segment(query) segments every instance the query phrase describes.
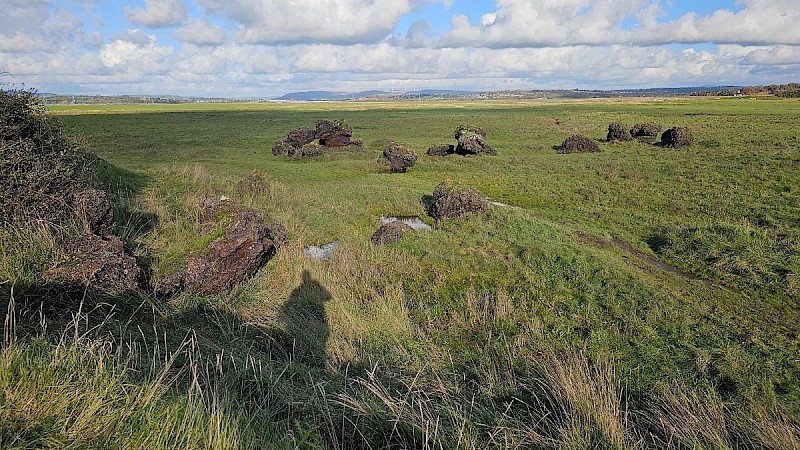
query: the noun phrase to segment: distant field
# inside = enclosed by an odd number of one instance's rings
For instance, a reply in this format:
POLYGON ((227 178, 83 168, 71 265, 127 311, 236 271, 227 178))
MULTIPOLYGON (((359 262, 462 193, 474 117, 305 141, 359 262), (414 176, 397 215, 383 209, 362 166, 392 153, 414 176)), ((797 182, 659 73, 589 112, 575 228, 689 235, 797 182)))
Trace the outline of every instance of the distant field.
MULTIPOLYGON (((58 106, 49 109, 85 139, 90 150, 121 169, 120 184, 132 188, 123 198, 129 217, 118 226, 139 257, 151 262, 154 281, 178 267, 196 243, 197 206, 205 193, 225 194, 269 214, 289 228, 291 247, 273 258, 255 278, 222 298, 203 299, 182 295, 161 305, 174 347, 193 329, 205 358, 227 353, 237 365, 224 377, 207 382, 248 393, 246 367, 259 366, 265 404, 239 399, 222 407, 238 431, 259 443, 252 424, 268 422, 272 431, 265 439, 291 446, 367 447, 700 448, 797 448, 800 407, 800 100, 672 98, 553 101, 326 103, 58 106), (432 232, 418 232, 384 249, 368 243, 382 216, 427 216, 423 199, 446 178, 476 188, 493 200, 519 208, 497 207, 485 215, 450 221, 432 232), (603 142, 610 122, 689 127, 696 141, 690 148, 667 149, 640 142, 604 143, 600 153, 561 155, 553 147, 575 132, 603 142), (345 119, 364 146, 310 159, 273 157, 270 147, 293 129, 323 119, 345 119), (325 338, 281 317, 281 311, 306 269, 327 293, 325 338), (484 128, 498 157, 426 156, 431 145, 454 143, 453 132, 461 123, 484 128), (388 139, 409 144, 422 156, 406 174, 392 174, 376 161, 388 139), (232 186, 257 168, 272 186, 264 197, 238 197, 232 186), (337 240, 343 242, 329 261, 310 261, 301 249, 337 240), (157 222, 147 229, 136 220, 142 213, 154 214, 157 222)), ((174 387, 170 394, 179 399, 188 392, 174 387)))

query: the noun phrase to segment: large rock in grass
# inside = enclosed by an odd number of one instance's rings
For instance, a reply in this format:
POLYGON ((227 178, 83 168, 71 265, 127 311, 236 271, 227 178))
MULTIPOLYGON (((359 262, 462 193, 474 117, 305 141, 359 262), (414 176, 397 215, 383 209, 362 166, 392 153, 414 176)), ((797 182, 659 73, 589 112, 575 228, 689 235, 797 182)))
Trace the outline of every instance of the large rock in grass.
POLYGON ((687 128, 681 127, 676 127, 666 130, 662 135, 660 145, 663 147, 677 148, 690 145, 693 143, 693 137, 687 128))
POLYGON ((326 147, 341 147, 349 145, 351 143, 352 129, 340 121, 321 120, 316 123, 315 132, 315 138, 319 140, 319 144, 326 147))
POLYGON ((493 155, 497 155, 497 151, 488 144, 485 139, 486 135, 485 131, 479 128, 473 128, 459 127, 455 132, 455 137, 458 142, 454 152, 461 155, 478 155, 482 154, 493 155))
POLYGON ((638 124, 634 125, 630 132, 631 136, 644 141, 655 141, 662 128, 660 125, 652 123, 645 123, 643 124, 638 124))
POLYGON ((102 236, 111 235, 114 224, 114 210, 106 192, 101 190, 91 189, 80 191, 74 194, 72 201, 72 205, 76 215, 90 232, 102 236))
POLYGON ((137 263, 135 258, 127 254, 120 238, 115 236, 102 237, 94 234, 84 234, 68 242, 65 246, 68 263, 63 265, 47 274, 47 278, 53 281, 58 280, 65 280, 71 284, 78 284, 84 287, 106 292, 114 293, 139 290, 142 272, 137 263))
POLYGON ((293 157, 298 152, 298 148, 285 141, 279 141, 274 144, 272 148, 272 154, 275 156, 284 156, 293 157))
POLYGON ((633 139, 631 134, 625 126, 619 123, 612 123, 608 125, 608 132, 606 140, 609 142, 620 141, 629 141, 633 139))
POLYGON ((561 153, 592 152, 600 152, 601 150, 597 142, 585 136, 579 135, 572 135, 564 141, 564 143, 558 148, 558 152, 561 153))
POLYGON ((383 152, 383 156, 389 161, 390 169, 391 173, 402 173, 415 164, 418 158, 415 150, 406 144, 390 142, 383 152))
POLYGON ((236 285, 252 277, 266 262, 275 248, 273 241, 269 239, 269 231, 264 224, 262 216, 252 209, 242 208, 232 213, 220 236, 209 245, 207 255, 190 257, 187 261, 184 285, 189 292, 204 295, 211 295, 228 291, 236 285))
POLYGON ((410 226, 398 220, 393 222, 387 223, 383 225, 375 232, 371 238, 371 242, 376 245, 391 244, 400 241, 405 233, 409 232, 413 232, 413 228, 410 226))
POLYGON ((186 265, 177 272, 163 277, 156 287, 156 296, 171 296, 183 288, 192 293, 203 295, 212 295, 228 291, 236 285, 252 277, 266 262, 277 249, 286 245, 289 239, 285 228, 273 222, 271 218, 263 216, 255 210, 241 206, 224 197, 211 196, 204 199, 201 206, 199 216, 201 234, 215 239, 206 248, 201 250, 202 254, 189 257, 186 265))
POLYGON ((305 145, 310 143, 314 141, 316 132, 312 129, 304 126, 296 129, 290 132, 284 142, 285 142, 296 148, 301 148, 305 145))
POLYGON ((427 151, 427 155, 432 156, 444 156, 455 153, 455 145, 441 144, 443 145, 438 145, 429 147, 427 151))
POLYGON ((449 182, 443 182, 436 187, 433 193, 433 202, 431 208, 431 215, 438 221, 448 218, 462 217, 470 214, 481 213, 486 211, 488 207, 488 203, 485 196, 474 188, 455 185, 449 182))

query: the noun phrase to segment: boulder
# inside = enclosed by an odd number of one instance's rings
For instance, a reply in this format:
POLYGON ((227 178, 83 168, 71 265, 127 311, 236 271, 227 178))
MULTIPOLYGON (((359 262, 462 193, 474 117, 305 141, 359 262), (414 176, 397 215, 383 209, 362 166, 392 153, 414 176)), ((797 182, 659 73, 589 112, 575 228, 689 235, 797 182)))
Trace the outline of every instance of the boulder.
POLYGON ((427 151, 427 155, 432 156, 444 156, 455 153, 455 146, 446 144, 441 144, 443 145, 438 145, 430 147, 427 151))
POLYGON ((497 151, 487 143, 486 143, 484 135, 477 132, 462 130, 457 130, 456 133, 458 143, 454 152, 461 155, 477 155, 482 154, 497 155, 497 151))
POLYGON ((114 211, 110 201, 106 192, 101 190, 89 189, 75 193, 72 200, 72 206, 79 220, 84 223, 85 227, 92 233, 104 236, 112 234, 114 223, 114 211))
POLYGON ((415 150, 406 144, 390 142, 384 151, 383 155, 389 162, 391 173, 402 173, 415 164, 418 158, 415 150))
POLYGON ((299 150, 300 156, 305 157, 312 157, 323 156, 324 152, 323 147, 315 143, 310 143, 305 145, 299 150))
POLYGON ((319 140, 320 145, 328 147, 340 147, 350 145, 352 134, 352 129, 340 121, 335 121, 323 120, 317 122, 315 128, 315 138, 319 140))
POLYGON ((304 126, 296 129, 290 132, 287 136, 287 138, 283 141, 296 148, 300 148, 314 141, 316 133, 313 129, 304 126))
POLYGON ((135 291, 139 289, 142 272, 137 264, 136 259, 125 252, 124 246, 120 238, 115 236, 102 237, 94 234, 84 234, 66 243, 65 248, 68 263, 56 269, 48 274, 48 278, 66 280, 71 283, 78 284, 86 288, 92 288, 100 291, 111 292, 135 291))
POLYGON ((479 127, 475 127, 467 125, 461 125, 456 128, 454 134, 454 138, 458 141, 463 133, 473 133, 477 134, 483 138, 487 137, 486 131, 479 127))
POLYGON ((291 144, 285 141, 279 141, 274 144, 272 148, 272 154, 275 156, 286 156, 293 157, 297 151, 297 147, 292 146, 291 144))
POLYGON ((207 255, 190 257, 186 264, 184 285, 189 292, 204 295, 212 295, 227 291, 236 285, 252 277, 263 265, 275 249, 273 241, 269 239, 269 231, 265 226, 262 216, 256 211, 248 208, 236 208, 224 228, 223 235, 214 240, 209 246, 207 255))
POLYGON ((629 141, 633 139, 628 129, 623 125, 619 123, 612 123, 608 125, 608 132, 606 140, 609 142, 620 141, 629 141))
POLYGON ((433 201, 431 209, 431 215, 438 221, 448 218, 462 217, 469 214, 485 212, 489 206, 485 196, 475 189, 470 187, 459 186, 447 181, 438 185, 433 192, 433 201))
POLYGON ((677 148, 690 145, 693 143, 693 137, 687 128, 681 127, 674 127, 665 131, 662 135, 660 145, 663 147, 668 147, 677 148))
POLYGON ((558 149, 559 153, 592 152, 600 152, 601 150, 597 142, 587 137, 580 135, 572 135, 564 141, 564 142, 558 149))
POLYGON ((177 271, 166 275, 156 282, 154 288, 154 294, 159 298, 166 298, 171 297, 179 293, 184 287, 186 276, 186 267, 184 266, 177 271))
POLYGON ((230 199, 224 196, 207 196, 202 200, 198 217, 201 235, 206 235, 213 231, 221 220, 226 216, 230 217, 235 212, 242 208, 236 204, 230 199))
POLYGON ((651 141, 655 140, 662 129, 660 125, 652 123, 646 123, 644 124, 638 124, 634 125, 630 132, 631 136, 642 140, 651 141))
POLYGON ((400 221, 394 221, 383 225, 372 235, 371 242, 376 245, 388 244, 396 242, 402 239, 402 238, 405 233, 413 231, 413 228, 406 224, 400 221))

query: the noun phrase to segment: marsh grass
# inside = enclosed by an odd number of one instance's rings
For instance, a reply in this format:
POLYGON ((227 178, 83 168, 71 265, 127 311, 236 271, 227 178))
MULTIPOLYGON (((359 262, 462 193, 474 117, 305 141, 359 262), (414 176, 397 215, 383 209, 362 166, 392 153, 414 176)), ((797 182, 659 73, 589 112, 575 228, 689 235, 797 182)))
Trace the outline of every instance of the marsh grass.
POLYGON ((160 107, 96 107, 98 115, 76 108, 59 117, 85 135, 93 150, 123 170, 116 170, 117 231, 139 260, 150 265, 153 282, 179 267, 187 255, 203 246, 196 217, 203 197, 222 194, 272 217, 287 228, 290 240, 256 276, 222 296, 200 297, 184 294, 163 301, 146 294, 113 297, 89 291, 55 317, 30 306, 44 291, 36 275, 62 259, 59 242, 81 231, 71 225, 18 224, 0 229, 0 290, 9 304, 0 378, 0 442, 9 448, 546 448, 661 449, 703 448, 798 449, 800 417, 800 366, 797 336, 797 126, 800 102, 634 101, 255 105, 160 107), (428 217, 424 198, 445 178, 477 188, 493 199, 521 208, 492 208, 486 215, 446 221, 433 231, 418 231, 391 245, 374 247, 368 242, 383 215, 428 217), (576 132, 601 140, 609 122, 648 122, 691 127, 699 143, 684 150, 666 150, 636 142, 601 144, 601 154, 557 155, 551 147, 576 132), (382 142, 391 137, 419 149, 449 140, 456 125, 483 126, 499 157, 424 157, 406 174, 385 174, 375 163, 382 142), (296 126, 339 116, 351 124, 365 148, 304 161, 271 156, 270 145, 296 126), (614 239, 712 282, 704 283, 661 270, 609 244, 614 239), (302 249, 338 239, 343 243, 327 261, 310 261, 302 249), (263 173, 267 188, 247 193, 235 187, 255 169, 263 173))

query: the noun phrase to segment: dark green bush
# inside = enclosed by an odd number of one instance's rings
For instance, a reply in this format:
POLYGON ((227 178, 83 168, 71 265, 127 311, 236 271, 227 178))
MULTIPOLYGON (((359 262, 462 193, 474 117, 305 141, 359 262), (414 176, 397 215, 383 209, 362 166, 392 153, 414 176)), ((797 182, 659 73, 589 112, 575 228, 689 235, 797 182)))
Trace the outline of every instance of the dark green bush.
POLYGON ((57 119, 47 115, 44 107, 35 92, 26 90, 0 90, 0 223, 16 219, 29 219, 57 221, 69 214, 68 206, 72 195, 87 184, 89 174, 88 167, 94 160, 91 155, 83 151, 79 141, 68 133, 57 119))

